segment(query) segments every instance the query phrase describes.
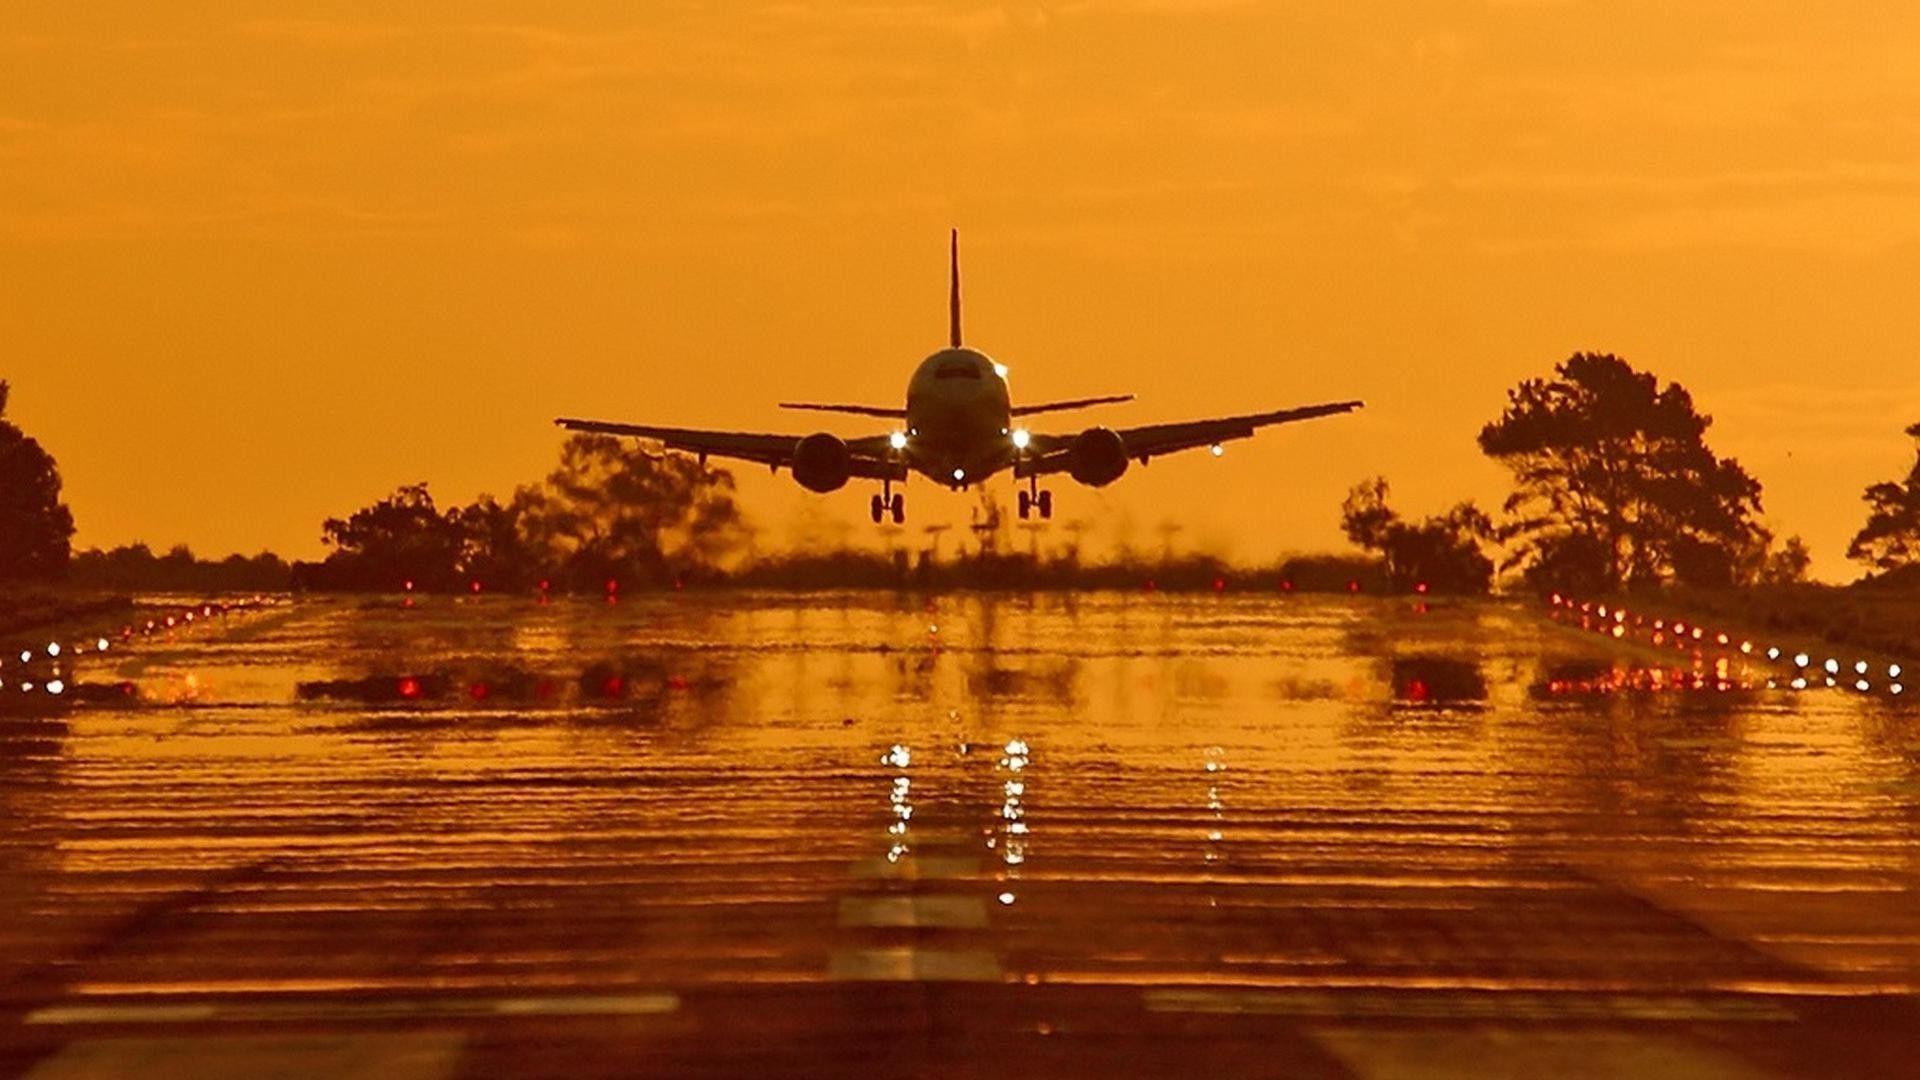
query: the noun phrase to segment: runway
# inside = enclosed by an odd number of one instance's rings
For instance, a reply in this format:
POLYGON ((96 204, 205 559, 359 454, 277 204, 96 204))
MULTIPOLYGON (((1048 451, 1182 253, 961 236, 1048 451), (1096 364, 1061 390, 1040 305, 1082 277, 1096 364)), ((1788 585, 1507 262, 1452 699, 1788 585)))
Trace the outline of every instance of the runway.
POLYGON ((1920 1035, 1920 705, 1838 691, 1643 689, 1633 652, 1518 604, 1305 596, 756 594, 692 592, 600 601, 307 599, 194 623, 74 663, 69 694, 0 694, 0 1070, 26 1076, 1329 1076, 1884 1076, 1911 1073, 1920 1035))

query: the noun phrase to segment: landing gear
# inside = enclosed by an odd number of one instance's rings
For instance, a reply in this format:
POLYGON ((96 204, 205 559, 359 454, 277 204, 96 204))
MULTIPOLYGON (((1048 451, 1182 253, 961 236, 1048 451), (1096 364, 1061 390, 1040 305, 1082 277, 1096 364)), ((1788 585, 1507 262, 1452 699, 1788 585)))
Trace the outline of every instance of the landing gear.
POLYGON ((1030 479, 1030 490, 1018 492, 1018 516, 1023 520, 1028 519, 1036 509, 1043 520, 1052 518, 1052 505, 1051 491, 1041 491, 1037 489, 1037 479, 1030 479))
POLYGON ((904 502, 904 495, 891 492, 891 481, 883 481, 883 492, 872 496, 870 503, 870 518, 876 525, 889 517, 895 525, 903 524, 905 519, 904 502))

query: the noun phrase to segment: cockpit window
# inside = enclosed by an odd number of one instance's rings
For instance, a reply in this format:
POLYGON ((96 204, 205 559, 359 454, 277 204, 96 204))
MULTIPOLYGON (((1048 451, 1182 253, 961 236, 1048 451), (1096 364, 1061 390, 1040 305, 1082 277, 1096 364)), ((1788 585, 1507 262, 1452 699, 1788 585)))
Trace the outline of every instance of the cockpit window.
POLYGON ((971 360, 949 360, 941 364, 936 370, 935 377, 941 379, 964 378, 977 380, 981 378, 979 366, 971 360))

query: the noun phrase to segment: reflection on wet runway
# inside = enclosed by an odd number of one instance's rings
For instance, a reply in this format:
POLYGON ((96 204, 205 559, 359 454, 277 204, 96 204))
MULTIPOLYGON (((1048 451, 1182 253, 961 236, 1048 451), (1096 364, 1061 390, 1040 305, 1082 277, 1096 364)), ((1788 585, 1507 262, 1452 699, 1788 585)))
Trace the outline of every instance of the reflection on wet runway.
POLYGON ((81 695, 9 699, 0 715, 0 975, 13 1025, 1 1066, 79 1069, 114 1038, 218 1040, 259 1027, 357 1032, 372 1024, 457 1032, 448 1071, 525 1070, 527 1046, 569 1048, 542 1068, 577 1075, 646 1060, 664 1071, 729 1073, 754 1062, 835 1076, 861 1063, 1055 1062, 1063 1076, 1092 1071, 1129 1044, 1136 1073, 1257 1064, 1303 1075, 1387 1075, 1409 1046, 1368 1034, 1418 1031, 1429 1060, 1563 1060, 1563 1042, 1489 1040, 1488 1031, 1584 1031, 1592 1061, 1622 1063, 1651 1048, 1755 1075, 1792 1074, 1847 1044, 1851 1069, 1901 1047, 1920 973, 1920 712, 1886 695, 1793 695, 1730 667, 1697 673, 1513 605, 1280 597, 716 596, 689 593, 597 603, 302 601, 218 632, 147 641, 73 664, 81 695))

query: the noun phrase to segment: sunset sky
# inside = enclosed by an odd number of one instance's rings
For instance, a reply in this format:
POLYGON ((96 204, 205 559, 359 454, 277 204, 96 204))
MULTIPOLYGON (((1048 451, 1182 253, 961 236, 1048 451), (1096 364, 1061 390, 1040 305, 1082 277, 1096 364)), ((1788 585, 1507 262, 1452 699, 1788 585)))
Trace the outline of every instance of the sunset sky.
MULTIPOLYGON (((1248 560, 1339 544, 1337 501, 1354 481, 1385 473, 1403 510, 1429 513, 1466 496, 1497 505, 1505 476, 1473 444, 1511 385, 1580 349, 1611 351, 1688 386, 1715 421, 1709 440, 1762 480, 1770 525, 1808 538, 1822 577, 1852 577, 1843 546, 1864 517, 1861 488, 1906 472, 1920 396, 1920 6, 1900 4, 1550 2, 897 4, 449 3, 293 4, 13 3, 0 17, 0 375, 13 383, 12 417, 59 457, 82 545, 189 542, 198 550, 320 555, 319 521, 419 479, 448 501, 538 478, 555 460, 557 414, 805 433, 820 421, 773 408, 790 398, 899 404, 912 363, 944 342, 946 228, 962 229, 968 341, 1010 365, 1017 400, 1132 391, 1138 402, 1035 427, 1134 424, 1361 396, 1364 413, 1271 431, 1226 453, 1165 459, 1101 492, 1055 483, 1062 514, 1156 547, 1162 520, 1186 522, 1178 542, 1248 560)), ((743 499, 776 541, 811 530, 870 536, 863 484, 823 498, 743 465, 743 499)), ((966 517, 971 498, 909 484, 910 525, 966 517)))

